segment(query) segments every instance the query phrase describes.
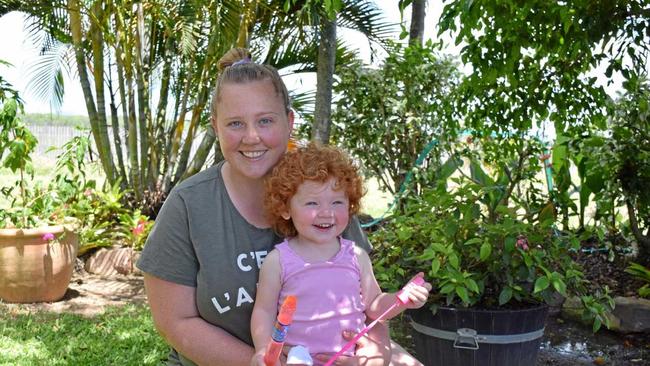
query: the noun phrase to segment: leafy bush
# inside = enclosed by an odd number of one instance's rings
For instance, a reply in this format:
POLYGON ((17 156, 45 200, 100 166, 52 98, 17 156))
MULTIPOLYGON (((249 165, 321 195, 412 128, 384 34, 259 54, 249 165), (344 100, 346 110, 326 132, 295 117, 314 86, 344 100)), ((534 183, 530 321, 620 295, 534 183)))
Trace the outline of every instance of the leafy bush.
POLYGON ((647 187, 650 176, 650 105, 650 81, 632 77, 626 84, 627 91, 614 104, 612 114, 605 129, 594 131, 588 134, 563 137, 554 150, 562 149, 575 157, 579 174, 585 178, 580 190, 581 200, 593 193, 597 208, 596 217, 612 234, 622 230, 634 237, 639 245, 638 261, 646 265, 650 264, 650 191, 647 187), (629 221, 625 222, 619 214, 620 207, 624 207, 629 221))
POLYGON ((340 96, 333 116, 332 139, 361 160, 365 169, 378 180, 382 189, 396 194, 422 151, 435 139, 438 143, 422 161, 422 165, 432 169, 422 170, 417 174, 411 189, 416 192, 433 180, 432 174, 442 165, 445 141, 452 140, 458 127, 450 102, 460 74, 451 58, 439 56, 430 42, 423 46, 413 45, 406 48, 398 44, 393 45, 388 56, 380 69, 372 69, 359 64, 350 65, 340 72, 340 80, 333 88, 340 96))
POLYGON ((518 147, 510 151, 519 151, 519 157, 508 164, 508 154, 492 157, 492 175, 482 168, 474 151, 468 156, 470 175, 461 170, 449 182, 443 181, 424 189, 421 195, 408 198, 405 204, 403 214, 395 217, 382 228, 373 234, 371 239, 377 249, 375 257, 375 270, 378 279, 385 288, 395 290, 414 273, 423 271, 435 287, 429 300, 433 308, 440 304, 454 306, 492 308, 505 306, 514 308, 551 301, 556 293, 566 296, 581 294, 586 317, 594 320, 594 330, 607 320, 603 315, 608 306, 614 306, 607 294, 586 294, 585 280, 581 269, 571 257, 570 250, 579 249, 580 241, 575 235, 558 236, 553 226, 555 219, 553 208, 532 197, 520 186, 531 183, 533 171, 538 169, 534 149, 520 139, 492 141, 482 147, 483 157, 488 156, 492 144, 502 145, 510 143, 518 147))
MULTIPOLYGON (((19 115, 23 110, 22 102, 17 92, 0 77, 0 167, 7 168, 19 176, 13 186, 4 186, 0 187, 1 194, 10 202, 10 207, 0 209, 0 227, 30 227, 52 223, 52 215, 60 202, 54 192, 42 187, 36 187, 32 190, 28 185, 29 181, 33 176, 33 169, 31 155, 38 141, 21 120, 19 115)), ((5 63, 0 60, 0 65, 5 63)))
POLYGON ((645 282, 645 284, 638 290, 639 296, 644 297, 650 297, 650 269, 647 268, 637 263, 631 263, 625 270, 627 273, 632 275, 632 276, 645 282))

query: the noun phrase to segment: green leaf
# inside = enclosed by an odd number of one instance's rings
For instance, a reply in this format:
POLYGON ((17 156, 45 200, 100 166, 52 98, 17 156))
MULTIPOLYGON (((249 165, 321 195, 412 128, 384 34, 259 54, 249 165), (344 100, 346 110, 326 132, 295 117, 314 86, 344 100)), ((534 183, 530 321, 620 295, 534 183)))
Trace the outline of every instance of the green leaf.
POLYGON ((546 289, 551 284, 546 276, 541 276, 536 280, 534 288, 534 293, 537 293, 546 289))
POLYGON ((439 253, 444 253, 448 252, 447 248, 443 245, 439 243, 431 243, 430 246, 433 250, 439 253))
POLYGON ((480 243, 484 240, 481 238, 475 237, 468 240, 464 243, 464 245, 468 245, 480 243))
POLYGON ((452 253, 448 256, 448 260, 450 264, 453 268, 458 269, 459 267, 459 260, 458 256, 454 253, 452 253))
POLYGON ((539 220, 542 224, 543 223, 548 221, 553 222, 555 221, 555 208, 554 203, 550 202, 544 206, 540 212, 539 216, 539 220))
POLYGON ((454 291, 455 286, 452 284, 446 284, 440 289, 440 293, 443 294, 448 294, 454 291))
POLYGON ((566 289, 566 285, 562 279, 556 278, 551 281, 553 286, 557 292, 558 292, 564 296, 567 296, 566 289))
POLYGON ((467 279, 465 283, 466 283, 468 289, 473 292, 478 294, 480 292, 477 282, 470 278, 468 279, 467 279))
POLYGON ((566 145, 556 143, 553 148, 552 157, 552 163, 554 171, 560 171, 564 165, 568 162, 567 157, 568 149, 566 145))
POLYGON ((484 171, 480 165, 476 160, 472 159, 470 163, 470 171, 472 179, 476 181, 479 184, 484 187, 492 187, 495 183, 493 179, 484 171))
POLYGON ((591 175, 587 175, 585 179, 585 183, 586 185, 591 191, 596 193, 601 191, 604 188, 605 184, 602 174, 593 174, 591 175))
POLYGON ((601 320, 597 317, 594 320, 592 327, 593 333, 596 333, 600 328, 602 324, 601 320))
POLYGON ((490 257, 492 250, 492 246, 488 243, 486 242, 482 244, 480 250, 480 260, 483 261, 490 257))
POLYGON ((403 242, 404 241, 406 241, 411 238, 413 233, 411 229, 402 227, 396 233, 399 240, 403 242))
POLYGON ((461 299, 464 303, 469 303, 469 298, 468 293, 466 288, 464 287, 458 286, 460 287, 456 287, 456 293, 461 299))
POLYGON ((438 271, 440 268, 441 263, 439 259, 437 258, 436 258, 432 260, 431 265, 431 269, 430 273, 432 276, 436 275, 438 271))
POLYGON ((507 286, 503 288, 499 296, 499 305, 503 305, 510 301, 510 300, 512 297, 512 289, 508 286, 507 286))
POLYGON ((513 251, 515 247, 516 239, 515 237, 509 236, 510 237, 506 237, 504 245, 505 247, 506 253, 507 251, 509 253, 513 251))

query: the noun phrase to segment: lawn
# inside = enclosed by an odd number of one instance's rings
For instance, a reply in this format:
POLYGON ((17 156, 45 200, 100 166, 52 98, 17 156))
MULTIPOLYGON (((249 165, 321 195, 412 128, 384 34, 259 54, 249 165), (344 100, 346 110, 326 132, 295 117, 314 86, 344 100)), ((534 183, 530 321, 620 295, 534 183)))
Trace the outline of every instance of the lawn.
MULTIPOLYGON (((9 310, 0 304, 0 365, 22 366, 47 365, 157 365, 166 359, 169 348, 155 331, 147 305, 129 305, 118 307, 108 307, 104 314, 89 318, 78 315, 41 312, 30 313, 22 311, 9 310)), ((391 337, 404 347, 412 351, 412 341, 408 335, 405 319, 399 317, 391 321, 391 337)))
POLYGON ((147 305, 129 305, 121 307, 109 307, 104 314, 91 318, 87 318, 77 315, 42 312, 34 313, 26 313, 19 311, 8 311, 0 305, 0 365, 24 366, 43 365, 156 365, 166 358, 168 347, 156 332, 147 305))

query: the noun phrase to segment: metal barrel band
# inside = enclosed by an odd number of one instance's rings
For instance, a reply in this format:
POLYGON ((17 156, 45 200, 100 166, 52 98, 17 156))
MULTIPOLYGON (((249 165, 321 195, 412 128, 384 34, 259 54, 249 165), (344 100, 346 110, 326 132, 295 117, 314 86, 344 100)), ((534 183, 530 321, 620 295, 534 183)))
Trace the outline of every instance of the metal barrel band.
POLYGON ((456 332, 437 329, 428 327, 417 323, 411 319, 411 325, 417 332, 440 339, 454 341, 454 347, 475 350, 479 348, 479 343, 492 344, 507 344, 528 342, 543 337, 545 327, 532 332, 507 335, 486 335, 478 334, 475 330, 467 328, 459 328, 456 332))

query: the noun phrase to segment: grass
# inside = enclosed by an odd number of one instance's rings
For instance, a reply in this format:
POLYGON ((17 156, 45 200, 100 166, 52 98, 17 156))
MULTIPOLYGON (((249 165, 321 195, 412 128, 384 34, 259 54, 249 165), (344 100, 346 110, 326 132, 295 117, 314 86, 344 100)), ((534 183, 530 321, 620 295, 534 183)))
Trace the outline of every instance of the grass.
POLYGON ((86 318, 78 315, 41 312, 33 313, 9 312, 0 305, 0 361, 0 365, 24 366, 41 365, 157 365, 166 359, 169 348, 155 330, 147 305, 128 305, 121 307, 109 307, 104 314, 91 318, 86 318))
POLYGON ((89 127, 90 125, 88 117, 79 115, 75 116, 67 115, 61 115, 45 113, 31 113, 22 116, 21 118, 26 124, 33 125, 55 125, 68 126, 77 127, 75 126, 84 127, 89 127))
POLYGON ((361 207, 361 212, 365 213, 375 218, 381 217, 385 214, 388 215, 387 210, 393 201, 393 196, 388 192, 382 192, 376 179, 375 178, 371 178, 365 181, 365 187, 367 191, 366 195, 362 198, 361 207))
MULTIPOLYGON (((26 313, 22 311, 9 311, 0 304, 0 359, 0 365, 24 366, 53 365, 159 365, 166 359, 169 348, 154 328, 147 305, 127 305, 119 307, 109 307, 104 314, 90 318, 72 314, 62 314, 46 312, 26 313)), ((414 355, 413 343, 405 316, 401 315, 390 321, 391 338, 414 355)))

